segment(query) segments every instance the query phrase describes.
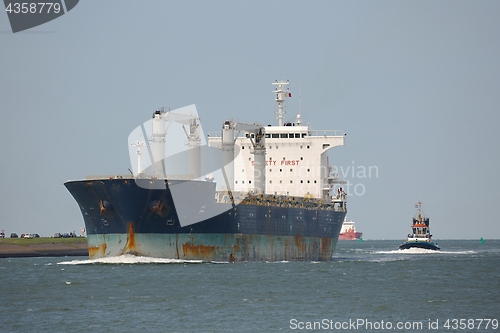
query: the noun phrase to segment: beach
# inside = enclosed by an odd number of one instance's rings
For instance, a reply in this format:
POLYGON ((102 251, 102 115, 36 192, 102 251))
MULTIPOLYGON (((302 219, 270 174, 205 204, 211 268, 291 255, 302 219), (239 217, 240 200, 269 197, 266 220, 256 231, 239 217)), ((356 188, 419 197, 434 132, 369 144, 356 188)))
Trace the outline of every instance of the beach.
POLYGON ((16 239, 8 238, 0 239, 0 258, 21 257, 50 257, 73 256, 88 256, 88 252, 87 239, 83 237, 79 237, 75 238, 47 238, 25 239, 16 239))

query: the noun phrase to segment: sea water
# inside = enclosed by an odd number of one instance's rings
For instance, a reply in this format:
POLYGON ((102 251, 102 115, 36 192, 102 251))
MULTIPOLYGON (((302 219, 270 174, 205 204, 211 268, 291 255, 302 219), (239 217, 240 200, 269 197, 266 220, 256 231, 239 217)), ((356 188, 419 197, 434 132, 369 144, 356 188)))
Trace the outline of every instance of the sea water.
POLYGON ((294 332, 372 331, 383 332, 498 332, 500 316, 500 240, 437 241, 442 250, 437 252, 426 250, 398 250, 399 241, 339 241, 332 262, 212 263, 127 256, 94 260, 83 257, 22 258, 0 259, 0 332, 294 332))

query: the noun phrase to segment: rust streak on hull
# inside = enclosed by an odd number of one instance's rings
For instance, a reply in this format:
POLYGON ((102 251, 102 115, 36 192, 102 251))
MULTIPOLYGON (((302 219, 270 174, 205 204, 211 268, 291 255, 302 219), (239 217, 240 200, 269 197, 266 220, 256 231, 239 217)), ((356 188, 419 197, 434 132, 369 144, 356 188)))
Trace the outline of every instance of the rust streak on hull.
POLYGON ((106 243, 101 244, 101 245, 93 247, 89 246, 88 248, 89 258, 93 259, 94 258, 100 258, 105 257, 105 252, 107 247, 106 243))
POLYGON ((182 248, 184 256, 188 258, 192 258, 211 259, 216 256, 217 251, 215 246, 199 245, 194 245, 190 243, 184 243, 186 244, 182 244, 182 248))
POLYGON ((127 243, 123 252, 123 254, 132 254, 136 255, 139 253, 135 239, 135 235, 133 222, 131 220, 128 225, 127 243))
POLYGON ((236 262, 247 261, 304 261, 331 260, 337 241, 338 240, 326 237, 320 238, 295 236, 279 237, 265 235, 199 234, 191 234, 187 235, 179 234, 168 236, 157 234, 148 234, 136 233, 133 227, 129 225, 127 235, 110 235, 106 237, 89 235, 89 257, 94 258, 127 254, 143 256, 189 260, 218 261, 236 262))
POLYGON ((333 240, 325 237, 323 237, 322 239, 321 237, 320 260, 326 260, 331 259, 331 258, 333 254, 334 248, 332 245, 333 240))

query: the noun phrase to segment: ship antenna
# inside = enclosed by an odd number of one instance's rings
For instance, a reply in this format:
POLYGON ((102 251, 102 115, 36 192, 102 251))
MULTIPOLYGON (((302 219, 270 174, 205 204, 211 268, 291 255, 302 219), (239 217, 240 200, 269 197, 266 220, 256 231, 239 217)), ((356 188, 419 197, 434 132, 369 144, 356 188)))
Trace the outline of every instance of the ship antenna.
POLYGON ((275 100, 278 104, 278 113, 277 117, 278 121, 278 126, 283 126, 283 117, 285 112, 284 109, 284 102, 285 98, 290 97, 291 97, 291 92, 290 92, 288 87, 284 88, 289 84, 289 80, 285 81, 279 81, 275 80, 272 84, 277 86, 275 91, 274 89, 273 93, 277 94, 275 100))
POLYGON ((142 171, 141 150, 142 146, 145 146, 145 144, 143 141, 139 141, 131 145, 138 147, 137 148, 136 153, 138 157, 138 162, 137 173, 138 175, 143 172, 142 171))
POLYGON ((302 125, 301 114, 301 87, 299 83, 299 91, 298 108, 298 113, 296 119, 297 125, 300 126, 302 125))
POLYGON ((299 108, 299 114, 301 114, 301 87, 299 83, 299 102, 298 100, 299 108))
POLYGON ((418 205, 418 218, 420 222, 422 221, 421 208, 422 201, 421 203, 419 200, 418 205))

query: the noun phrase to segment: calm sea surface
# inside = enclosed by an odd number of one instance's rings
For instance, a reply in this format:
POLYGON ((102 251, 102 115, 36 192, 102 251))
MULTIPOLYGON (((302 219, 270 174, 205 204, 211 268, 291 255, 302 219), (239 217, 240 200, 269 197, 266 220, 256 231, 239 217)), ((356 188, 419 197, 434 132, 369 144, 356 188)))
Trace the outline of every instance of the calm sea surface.
POLYGON ((441 252, 422 250, 397 250, 400 241, 340 241, 332 262, 221 263, 176 262, 160 259, 125 257, 94 261, 81 257, 0 259, 0 332, 240 332, 309 331, 461 332, 500 332, 500 240, 439 241, 441 252))

